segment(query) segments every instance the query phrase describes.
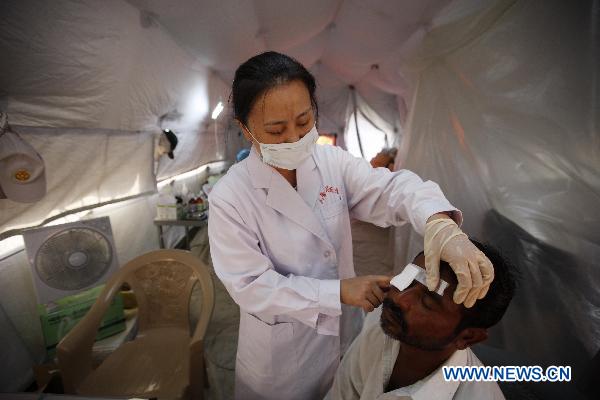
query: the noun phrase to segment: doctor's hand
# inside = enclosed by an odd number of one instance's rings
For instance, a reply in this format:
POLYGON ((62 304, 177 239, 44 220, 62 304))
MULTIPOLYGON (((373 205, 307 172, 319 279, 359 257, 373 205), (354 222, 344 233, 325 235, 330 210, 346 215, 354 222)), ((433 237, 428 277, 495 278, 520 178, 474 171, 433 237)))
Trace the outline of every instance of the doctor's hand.
POLYGON ((453 270, 457 277, 458 284, 453 296, 454 303, 463 304, 468 308, 472 307, 477 299, 482 299, 487 293, 494 276, 493 266, 489 259, 469 240, 467 235, 460 230, 455 222, 449 218, 434 219, 430 218, 426 225, 424 247, 426 271, 426 279, 428 290, 434 290, 438 286, 440 273, 439 268, 440 259, 447 262, 453 270))
POLYGON ((383 302, 384 296, 383 291, 389 288, 391 277, 380 275, 369 275, 340 280, 340 301, 344 304, 362 308, 366 312, 371 312, 383 302))

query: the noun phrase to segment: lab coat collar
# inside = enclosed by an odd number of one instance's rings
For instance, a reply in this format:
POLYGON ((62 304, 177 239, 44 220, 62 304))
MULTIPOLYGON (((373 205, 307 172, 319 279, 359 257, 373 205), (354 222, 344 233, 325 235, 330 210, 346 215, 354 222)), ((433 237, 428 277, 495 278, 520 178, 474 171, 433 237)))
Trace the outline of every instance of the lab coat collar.
POLYGON ((298 193, 309 207, 312 209, 314 208, 321 188, 321 177, 315 161, 315 157, 314 153, 302 163, 297 170, 297 183, 298 193))
POLYGON ((252 145, 250 153, 248 157, 248 161, 247 166, 249 172, 250 178, 254 188, 268 188, 271 178, 271 174, 276 171, 271 167, 263 162, 254 145, 252 145))
POLYGON ((319 191, 320 180, 313 156, 307 158, 297 170, 297 176, 299 192, 293 189, 291 185, 273 168, 262 161, 256 149, 253 146, 248 159, 248 171, 254 188, 264 188, 268 189, 266 204, 328 243, 330 241, 319 220, 312 209, 319 191))

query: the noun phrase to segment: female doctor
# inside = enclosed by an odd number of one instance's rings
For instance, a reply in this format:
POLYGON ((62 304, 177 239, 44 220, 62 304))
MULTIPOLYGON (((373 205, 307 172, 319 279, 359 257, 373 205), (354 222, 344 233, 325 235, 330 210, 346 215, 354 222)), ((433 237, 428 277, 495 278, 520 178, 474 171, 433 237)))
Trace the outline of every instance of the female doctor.
POLYGON ((340 359, 362 326, 363 310, 369 312, 380 305, 390 280, 387 276, 355 276, 353 263, 350 217, 383 226, 411 224, 425 239, 428 287, 432 290, 439 284, 439 258, 451 263, 460 282, 454 294, 454 301, 469 306, 485 295, 494 275, 491 264, 458 227, 462 219, 461 213, 447 201, 436 183, 424 181, 408 170, 393 172, 383 168, 372 168, 369 163, 333 146, 315 146, 318 136, 316 124, 318 114, 314 78, 298 61, 279 53, 267 52, 251 58, 237 68, 232 89, 234 116, 246 138, 253 143, 251 154, 243 161, 233 166, 210 193, 209 240, 215 271, 241 310, 236 366, 235 399, 269 399, 306 400, 323 398, 331 384, 340 359))

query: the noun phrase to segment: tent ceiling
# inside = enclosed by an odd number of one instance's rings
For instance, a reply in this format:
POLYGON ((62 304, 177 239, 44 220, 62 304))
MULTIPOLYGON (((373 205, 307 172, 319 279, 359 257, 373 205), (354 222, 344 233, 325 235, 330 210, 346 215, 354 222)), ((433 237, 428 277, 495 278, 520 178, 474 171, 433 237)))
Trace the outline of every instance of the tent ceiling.
POLYGON ((311 69, 319 82, 321 97, 327 91, 326 97, 334 98, 347 91, 350 84, 355 85, 361 97, 392 125, 404 112, 404 102, 411 90, 401 71, 401 65, 408 52, 416 46, 436 15, 450 0, 406 0, 398 1, 376 0, 367 1, 353 0, 280 0, 276 2, 265 0, 244 1, 230 0, 183 0, 175 2, 156 0, 127 0, 132 4, 152 17, 180 43, 192 52, 205 64, 216 71, 227 82, 231 82, 236 67, 251 56, 266 50, 275 50, 294 56, 311 69))

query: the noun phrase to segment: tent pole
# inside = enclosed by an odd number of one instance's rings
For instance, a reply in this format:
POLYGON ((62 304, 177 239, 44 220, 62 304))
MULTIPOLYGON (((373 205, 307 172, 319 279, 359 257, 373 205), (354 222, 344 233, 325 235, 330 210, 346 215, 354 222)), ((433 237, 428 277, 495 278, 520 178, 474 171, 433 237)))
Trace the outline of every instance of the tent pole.
POLYGON ((358 142, 360 152, 362 157, 364 158, 364 154, 360 135, 359 130, 357 118, 357 109, 356 96, 355 87, 351 84, 349 87, 352 93, 353 107, 353 112, 356 131, 358 142))

